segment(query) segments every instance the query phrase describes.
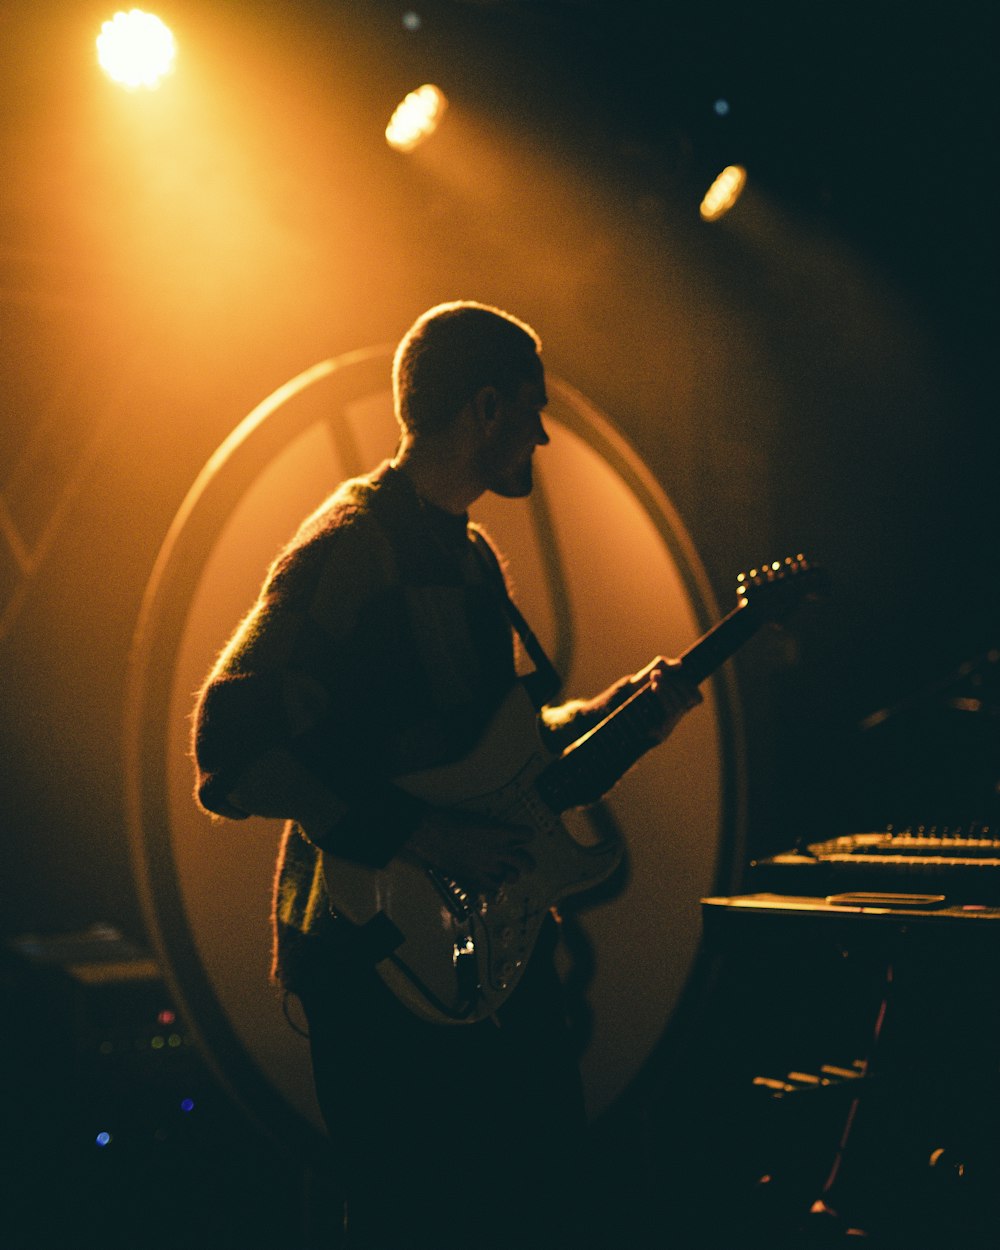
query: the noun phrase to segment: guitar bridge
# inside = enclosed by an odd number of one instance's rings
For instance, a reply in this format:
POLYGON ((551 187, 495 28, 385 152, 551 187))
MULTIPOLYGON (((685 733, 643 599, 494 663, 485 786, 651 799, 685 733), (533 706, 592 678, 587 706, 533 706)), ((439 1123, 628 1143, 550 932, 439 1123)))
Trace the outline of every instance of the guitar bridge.
POLYGON ((475 947, 471 935, 466 935, 463 941, 453 943, 453 965, 457 968, 462 961, 469 956, 474 956, 475 952, 475 947))
POLYGON ((453 944, 453 960, 456 990, 460 1001, 471 1003, 478 995, 480 988, 479 972, 474 941, 469 933, 463 940, 453 944))

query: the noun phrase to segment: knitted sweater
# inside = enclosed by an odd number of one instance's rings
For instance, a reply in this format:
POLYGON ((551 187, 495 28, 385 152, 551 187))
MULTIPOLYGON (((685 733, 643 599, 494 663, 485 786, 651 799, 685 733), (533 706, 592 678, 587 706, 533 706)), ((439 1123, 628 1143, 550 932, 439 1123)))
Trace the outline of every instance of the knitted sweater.
MULTIPOLYGON (((391 859, 421 821, 425 805, 391 783, 393 777, 467 756, 516 679, 513 636, 504 608, 503 576, 476 553, 468 522, 421 502, 405 474, 387 463, 370 475, 346 482, 308 521, 272 566, 256 603, 216 662, 197 702, 193 740, 198 800, 207 811, 237 820, 254 814, 287 820, 276 872, 273 910, 275 978, 290 990, 330 939, 331 922, 320 851, 379 867, 391 859)), ((577 703, 548 711, 542 721, 558 746, 587 727, 589 706, 577 703)))

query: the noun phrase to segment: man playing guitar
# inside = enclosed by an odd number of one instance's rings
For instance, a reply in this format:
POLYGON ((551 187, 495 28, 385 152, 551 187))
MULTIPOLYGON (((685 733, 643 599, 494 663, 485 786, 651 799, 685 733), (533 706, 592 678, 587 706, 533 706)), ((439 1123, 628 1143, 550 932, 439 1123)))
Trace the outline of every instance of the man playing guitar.
POLYGON ((556 939, 548 907, 560 896, 608 874, 618 853, 598 851, 591 868, 559 829, 558 810, 599 796, 617 777, 587 769, 591 785, 558 801, 549 765, 641 694, 646 710, 627 763, 664 738, 702 696, 679 662, 660 657, 590 700, 555 703, 558 682, 509 598, 497 557, 467 511, 487 491, 513 500, 531 493, 533 454, 549 442, 542 418, 547 396, 538 335, 515 317, 478 303, 458 302, 433 308, 415 322, 397 349, 392 376, 401 443, 393 460, 337 488, 275 560, 257 600, 210 672, 197 703, 193 740, 200 804, 230 820, 257 815, 287 820, 274 884, 275 981, 301 999, 308 1019, 315 1081, 347 1199, 349 1246, 402 1249, 458 1243, 486 1247, 607 1245, 586 1201, 582 1096, 551 956, 556 939), (489 775, 517 723, 530 739, 524 761, 483 786, 504 801, 448 801, 452 775, 489 775), (536 670, 522 682, 516 670, 515 633, 521 633, 536 670))

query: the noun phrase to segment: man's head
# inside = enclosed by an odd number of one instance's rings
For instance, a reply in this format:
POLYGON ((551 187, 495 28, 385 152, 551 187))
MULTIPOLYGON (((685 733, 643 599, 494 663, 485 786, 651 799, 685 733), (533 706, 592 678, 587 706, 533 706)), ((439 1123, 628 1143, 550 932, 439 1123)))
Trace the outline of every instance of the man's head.
POLYGON ((499 309, 467 301, 438 305, 420 317, 398 346, 393 367, 394 394, 402 438, 396 464, 406 464, 426 498, 459 513, 486 490, 511 499, 526 496, 532 490, 534 450, 550 441, 540 417, 547 401, 539 338, 529 326, 499 309))
POLYGON ((540 339, 528 325, 496 308, 470 301, 457 301, 436 306, 419 317, 398 345, 393 364, 393 385, 396 415, 404 434, 417 437, 445 432, 465 405, 485 387, 494 387, 503 401, 515 399, 522 382, 541 380, 540 339))

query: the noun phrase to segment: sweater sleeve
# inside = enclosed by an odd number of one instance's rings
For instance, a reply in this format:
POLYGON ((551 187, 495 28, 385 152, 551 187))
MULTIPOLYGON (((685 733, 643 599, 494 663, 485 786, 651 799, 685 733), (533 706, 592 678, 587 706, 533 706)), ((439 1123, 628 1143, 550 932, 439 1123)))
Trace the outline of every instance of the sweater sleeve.
POLYGON ((274 675, 243 674, 235 677, 220 676, 207 684, 196 713, 194 739, 198 802, 209 813, 237 820, 253 815, 295 821, 309 840, 325 851, 377 867, 387 863, 421 822, 427 805, 390 783, 356 771, 353 779, 333 762, 327 769, 317 766, 313 753, 303 748, 308 734, 291 732, 284 712, 299 681, 274 675))
POLYGON ((391 783, 380 771, 377 753, 355 733, 356 706, 364 675, 357 672, 359 607, 378 578, 378 563, 369 550, 359 572, 355 541, 334 537, 331 542, 294 550, 275 565, 257 604, 227 646, 201 692, 194 714, 192 749, 197 775, 197 800, 206 811, 232 819, 261 816, 295 821, 313 844, 342 857, 380 867, 394 855, 420 823, 427 806, 391 783), (332 619, 330 585, 338 584, 336 621, 332 619))

